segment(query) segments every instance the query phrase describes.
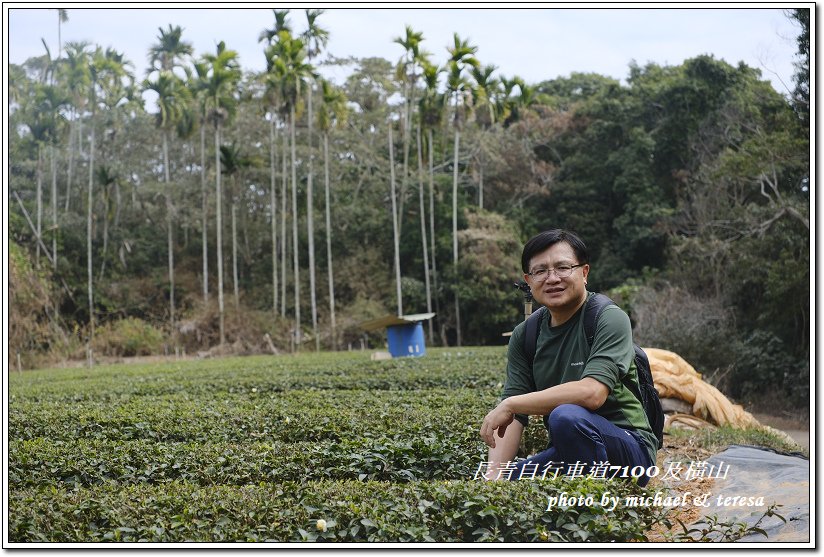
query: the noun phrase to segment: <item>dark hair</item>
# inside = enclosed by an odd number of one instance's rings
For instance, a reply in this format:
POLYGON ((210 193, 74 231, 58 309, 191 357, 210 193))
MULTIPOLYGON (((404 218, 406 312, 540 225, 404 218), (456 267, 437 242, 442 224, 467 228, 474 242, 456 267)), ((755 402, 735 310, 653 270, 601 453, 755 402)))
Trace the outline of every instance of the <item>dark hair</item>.
POLYGON ((524 273, 528 273, 530 260, 537 254, 547 249, 558 242, 566 242, 572 249, 578 260, 578 264, 589 264, 589 258, 588 251, 585 244, 575 233, 560 229, 552 229, 540 233, 532 237, 524 246, 521 259, 522 269, 524 273))

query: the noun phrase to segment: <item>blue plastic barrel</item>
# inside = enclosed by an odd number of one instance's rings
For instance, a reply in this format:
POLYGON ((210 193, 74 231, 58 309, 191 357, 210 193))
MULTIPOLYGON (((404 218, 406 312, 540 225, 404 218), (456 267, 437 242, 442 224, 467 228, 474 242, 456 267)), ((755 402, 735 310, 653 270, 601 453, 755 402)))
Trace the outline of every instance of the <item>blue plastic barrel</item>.
POLYGON ((421 322, 412 324, 391 326, 387 329, 388 346, 390 354, 394 357, 417 357, 425 355, 425 349, 423 328, 421 322))

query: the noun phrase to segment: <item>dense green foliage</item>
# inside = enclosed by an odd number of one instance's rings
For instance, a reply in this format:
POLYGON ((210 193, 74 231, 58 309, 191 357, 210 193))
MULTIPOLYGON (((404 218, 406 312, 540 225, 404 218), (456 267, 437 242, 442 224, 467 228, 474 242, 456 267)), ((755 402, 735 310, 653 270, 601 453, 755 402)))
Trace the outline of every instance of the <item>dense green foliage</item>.
POLYGON ((76 542, 118 541, 123 542, 180 542, 184 541, 299 542, 570 542, 639 541, 644 539, 644 519, 653 518, 649 508, 609 513, 601 507, 560 507, 554 512, 544 512, 547 496, 557 494, 561 488, 571 495, 585 494, 600 498, 605 490, 624 496, 633 492, 625 485, 575 479, 563 485, 549 485, 545 482, 493 483, 459 481, 396 483, 331 480, 316 482, 261 483, 254 485, 219 485, 203 487, 183 482, 170 485, 136 484, 123 489, 109 484, 93 489, 66 490, 51 488, 15 490, 9 499, 13 516, 10 526, 11 541, 76 542), (324 520, 326 531, 318 530, 317 521, 324 520))
POLYGON ((430 345, 495 345, 522 318, 521 299, 511 284, 520 278, 520 245, 533 234, 553 226, 576 230, 592 249, 590 289, 610 292, 630 311, 639 343, 677 351, 734 398, 792 405, 808 403, 810 328, 810 131, 804 91, 809 89, 809 12, 797 9, 790 15, 801 24, 796 96, 785 99, 753 68, 703 55, 672 66, 629 66, 626 84, 600 75, 575 73, 530 85, 481 65, 483 44, 462 73, 436 67, 422 51, 427 41, 411 30, 395 45, 398 65, 381 58, 325 60, 350 72, 344 83, 308 85, 314 59, 280 11, 274 28, 262 34, 269 70, 259 75, 241 70, 229 45, 221 43, 215 54, 191 53, 179 28, 163 31, 151 54, 156 66, 144 90, 162 92, 159 113, 141 94, 126 62, 113 51, 71 42, 54 60, 47 54, 10 68, 9 188, 20 195, 34 225, 28 225, 19 206, 11 206, 9 237, 33 264, 12 266, 13 305, 37 298, 45 288, 52 303, 34 307, 10 343, 9 362, 20 352, 23 365, 84 356, 84 343, 99 355, 121 356, 175 350, 262 353, 293 350, 296 337, 310 347, 382 346, 381 334, 365 335, 357 324, 396 309, 392 206, 397 205, 402 302, 405 313, 436 312, 430 345), (225 306, 218 307, 217 238, 221 238, 225 306), (328 161, 330 190, 328 227, 323 189, 328 161), (461 140, 456 169, 452 141, 458 125, 461 140), (325 278, 333 270, 334 314, 325 278), (310 122, 306 93, 311 90, 315 111, 310 122), (38 268, 46 285, 26 279, 38 268), (394 170, 398 199, 389 195, 394 170), (44 247, 38 245, 33 228, 42 230, 44 247), (457 237, 459 260, 453 261, 453 242, 457 237), (393 153, 388 146, 389 126, 393 126, 393 153), (94 288, 91 315, 86 292, 94 288), (94 173, 89 169, 94 134, 94 173), (329 250, 319 248, 329 232, 329 250), (317 312, 317 332, 308 316, 317 312), (45 253, 57 255, 54 268, 45 253))
MULTIPOLYGON (((504 348, 486 348, 460 352, 436 348, 423 358, 370 362, 367 352, 231 359, 174 364, 99 367, 94 370, 44 370, 12 375, 9 411, 9 533, 11 541, 334 541, 640 541, 657 516, 654 508, 620 507, 611 513, 598 506, 560 506, 547 511, 547 496, 566 491, 569 495, 636 494, 645 491, 624 481, 581 478, 489 483, 473 479, 487 452, 478 435, 479 420, 495 402, 503 376, 504 348), (318 519, 326 520, 326 532, 316 528, 318 519)), ((531 435, 524 450, 530 454, 547 442, 531 435)))
POLYGON ((795 88, 793 92, 795 108, 808 128, 809 126, 810 62, 810 9, 802 8, 797 8, 790 11, 790 17, 800 25, 800 30, 797 40, 798 49, 797 54, 800 58, 795 64, 797 72, 794 76, 795 88))

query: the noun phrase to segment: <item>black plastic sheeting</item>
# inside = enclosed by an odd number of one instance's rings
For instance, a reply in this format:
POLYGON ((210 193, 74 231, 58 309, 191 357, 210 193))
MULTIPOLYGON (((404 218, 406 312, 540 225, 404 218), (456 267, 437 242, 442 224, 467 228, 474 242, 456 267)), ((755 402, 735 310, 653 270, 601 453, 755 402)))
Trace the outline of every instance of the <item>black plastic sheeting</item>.
POLYGON ((754 526, 773 502, 781 505, 775 511, 786 519, 786 523, 777 517, 765 517, 759 527, 767 532, 768 538, 758 533, 741 538, 738 542, 756 542, 775 543, 810 542, 810 473, 809 460, 799 453, 783 454, 759 447, 734 445, 707 460, 710 465, 722 466, 730 465, 726 477, 714 479, 712 504, 702 512, 703 516, 717 515, 721 521, 745 522, 749 526, 754 526), (732 503, 731 496, 751 498, 763 497, 764 506, 740 506, 732 503), (718 504, 718 495, 723 495, 727 502, 727 506, 718 504))

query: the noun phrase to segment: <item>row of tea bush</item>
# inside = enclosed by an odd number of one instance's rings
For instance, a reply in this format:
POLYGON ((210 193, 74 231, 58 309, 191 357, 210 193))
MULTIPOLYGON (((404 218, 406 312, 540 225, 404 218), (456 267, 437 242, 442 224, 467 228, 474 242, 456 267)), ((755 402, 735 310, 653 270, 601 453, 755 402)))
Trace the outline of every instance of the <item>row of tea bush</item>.
MULTIPOLYGON (((477 434, 484 414, 496 404, 504 378, 505 348, 458 350, 437 349, 420 358, 372 362, 363 352, 176 362, 160 365, 125 365, 75 370, 41 370, 13 376, 10 381, 9 428, 9 529, 10 541, 422 541, 623 541, 641 539, 654 511, 620 507, 611 513, 597 507, 557 507, 547 511, 546 497, 554 493, 591 495, 645 491, 631 484, 585 478, 493 483, 473 480, 488 451, 477 434)), ((538 421, 529 431, 522 448, 524 455, 542 449, 548 439, 538 421)))

